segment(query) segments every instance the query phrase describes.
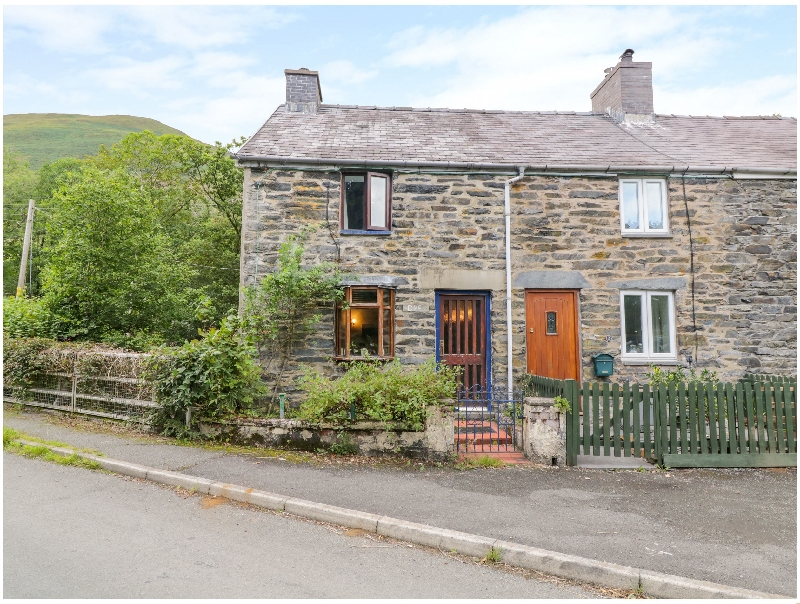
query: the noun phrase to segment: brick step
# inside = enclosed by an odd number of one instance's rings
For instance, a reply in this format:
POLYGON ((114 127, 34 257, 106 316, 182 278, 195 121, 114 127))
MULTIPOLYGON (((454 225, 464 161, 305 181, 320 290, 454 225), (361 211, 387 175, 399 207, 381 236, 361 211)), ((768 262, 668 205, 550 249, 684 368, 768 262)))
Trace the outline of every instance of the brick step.
POLYGON ((466 443, 478 445, 484 445, 488 446, 494 443, 501 445, 511 444, 514 441, 510 435, 495 435, 488 434, 466 435, 460 434, 456 440, 457 443, 466 443))
POLYGON ((495 442, 498 445, 503 445, 510 444, 513 440, 511 435, 505 430, 501 430, 495 422, 487 421, 479 422, 471 421, 467 422, 463 421, 457 421, 455 426, 456 430, 456 441, 460 443, 465 442, 473 443, 477 445, 490 445, 495 442))

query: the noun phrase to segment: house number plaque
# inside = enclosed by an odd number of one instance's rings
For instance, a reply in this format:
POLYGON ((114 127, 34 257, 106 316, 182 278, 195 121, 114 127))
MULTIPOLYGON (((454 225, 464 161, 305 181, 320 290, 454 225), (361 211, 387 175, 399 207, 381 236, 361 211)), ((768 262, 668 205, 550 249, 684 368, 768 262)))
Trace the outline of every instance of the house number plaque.
POLYGON ((428 310, 428 306, 420 304, 406 304, 403 309, 407 312, 422 312, 428 310))

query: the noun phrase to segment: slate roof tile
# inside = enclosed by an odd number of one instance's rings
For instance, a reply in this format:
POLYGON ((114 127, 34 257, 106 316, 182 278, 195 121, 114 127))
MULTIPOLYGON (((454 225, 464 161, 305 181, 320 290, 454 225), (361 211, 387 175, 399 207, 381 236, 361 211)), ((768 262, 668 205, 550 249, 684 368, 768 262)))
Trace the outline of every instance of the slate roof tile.
POLYGON ((389 108, 327 105, 322 104, 316 114, 289 113, 281 105, 260 129, 236 154, 242 160, 267 156, 353 160, 375 160, 442 161, 531 165, 677 165, 796 169, 797 144, 795 119, 768 116, 727 117, 656 115, 655 124, 620 125, 608 115, 583 112, 523 112, 393 107, 389 108))

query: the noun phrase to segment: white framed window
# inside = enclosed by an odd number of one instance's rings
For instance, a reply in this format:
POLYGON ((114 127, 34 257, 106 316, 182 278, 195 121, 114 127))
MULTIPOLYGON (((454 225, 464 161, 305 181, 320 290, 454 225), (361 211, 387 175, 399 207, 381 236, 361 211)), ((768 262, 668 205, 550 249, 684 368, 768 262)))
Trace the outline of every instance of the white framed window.
POLYGON ((669 234, 667 192, 666 181, 662 179, 642 178, 644 179, 619 179, 619 192, 621 231, 623 235, 648 234, 669 234))
POLYGON ((650 361, 673 360, 677 358, 674 301, 674 293, 667 291, 653 291, 631 290, 632 291, 620 291, 622 344, 622 359, 650 361))

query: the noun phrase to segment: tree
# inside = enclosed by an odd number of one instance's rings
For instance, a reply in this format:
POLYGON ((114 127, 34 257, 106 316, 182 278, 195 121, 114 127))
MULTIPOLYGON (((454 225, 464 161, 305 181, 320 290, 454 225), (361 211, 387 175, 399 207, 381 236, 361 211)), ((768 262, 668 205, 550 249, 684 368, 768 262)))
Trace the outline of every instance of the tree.
POLYGON ((230 150, 238 142, 212 147, 188 137, 173 135, 157 136, 148 131, 132 134, 110 148, 102 148, 94 162, 102 168, 123 170, 136 181, 155 209, 180 258, 198 270, 194 271, 191 286, 204 292, 212 301, 214 320, 218 321, 238 306, 239 288, 239 263, 243 174, 230 155, 230 150))
POLYGON ((142 331, 160 335, 165 341, 179 341, 190 336, 195 326, 193 311, 200 295, 189 286, 193 270, 179 259, 145 193, 127 173, 121 170, 104 170, 88 165, 77 173, 71 173, 61 184, 53 196, 52 214, 48 220, 47 264, 41 272, 45 304, 70 330, 71 335, 99 341, 117 339, 142 331))
POLYGON ((15 292, 19 272, 23 239, 29 199, 34 198, 35 189, 37 182, 37 174, 30 168, 27 158, 7 148, 4 148, 3 159, 3 272, 4 294, 12 296, 15 292))

